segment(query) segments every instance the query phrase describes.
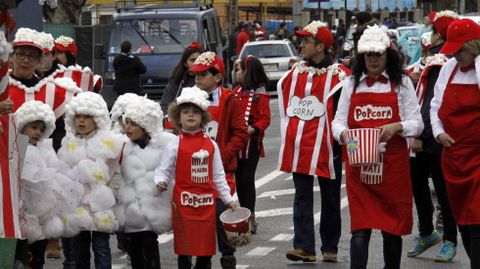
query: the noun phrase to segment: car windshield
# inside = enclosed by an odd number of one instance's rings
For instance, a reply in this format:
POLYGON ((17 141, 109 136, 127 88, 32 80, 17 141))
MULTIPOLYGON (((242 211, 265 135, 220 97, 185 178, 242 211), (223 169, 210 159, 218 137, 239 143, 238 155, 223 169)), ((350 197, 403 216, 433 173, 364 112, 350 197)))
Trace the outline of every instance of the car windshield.
POLYGON ((290 57, 292 56, 286 44, 264 44, 260 45, 246 46, 242 54, 242 58, 245 55, 252 55, 256 57, 257 58, 267 58, 286 57, 290 57))
POLYGON ((132 43, 132 53, 137 54, 178 53, 182 53, 185 47, 198 39, 197 21, 188 19, 140 19, 136 20, 122 20, 114 22, 110 43, 110 53, 120 53, 120 46, 123 41, 128 40, 132 43))

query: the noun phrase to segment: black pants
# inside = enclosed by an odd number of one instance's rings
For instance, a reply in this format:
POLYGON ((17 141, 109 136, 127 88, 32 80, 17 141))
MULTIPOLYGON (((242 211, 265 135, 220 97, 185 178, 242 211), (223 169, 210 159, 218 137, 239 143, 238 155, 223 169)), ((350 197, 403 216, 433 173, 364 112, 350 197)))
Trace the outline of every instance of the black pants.
MULTIPOLYGON (((212 268, 211 260, 212 256, 199 256, 197 257, 196 258, 195 269, 208 269, 212 268)), ((178 258, 178 269, 191 269, 192 267, 192 257, 190 256, 185 256, 179 255, 178 258)))
POLYGON ((221 199, 216 199, 216 231, 218 247, 219 252, 222 253, 222 256, 229 255, 234 255, 236 249, 228 240, 224 229, 219 217, 227 208, 226 207, 221 199))
POLYGON ((255 212, 256 195, 255 182, 255 175, 260 156, 260 151, 258 148, 258 144, 256 140, 252 140, 249 149, 249 159, 238 159, 235 181, 236 181, 236 190, 240 205, 249 209, 254 216, 255 212))
POLYGON ((73 238, 68 238, 62 237, 61 240, 63 253, 65 258, 63 264, 63 269, 74 269, 76 268, 75 261, 75 251, 74 242, 73 238))
POLYGON ((42 269, 45 262, 45 254, 48 242, 48 240, 44 239, 46 240, 40 240, 28 245, 28 251, 30 252, 31 256, 31 260, 29 261, 29 265, 31 269, 42 269))
POLYGON ((476 269, 480 268, 480 225, 476 224, 477 225, 469 225, 470 237, 470 248, 469 255, 471 263, 471 269, 476 269))
POLYGON ((132 269, 160 269, 160 260, 159 249, 157 240, 158 236, 157 234, 151 231, 144 231, 140 232, 130 233, 125 233, 127 243, 128 247, 127 251, 131 259, 131 263, 132 269))
POLYGON ((433 183, 442 212, 444 229, 443 239, 457 244, 457 230, 456 223, 452 215, 444 179, 441 167, 441 156, 431 154, 424 152, 416 153, 416 157, 410 159, 412 187, 413 194, 419 221, 418 225, 420 236, 427 236, 431 235, 434 229, 433 220, 434 207, 432 202, 431 193, 428 183, 428 179, 431 175, 433 183))
MULTIPOLYGON (((368 254, 369 245, 371 234, 371 229, 364 229, 360 230, 352 231, 352 235, 350 247, 351 265, 351 269, 367 269, 368 258, 369 252, 368 254)), ((398 236, 382 231, 383 241, 383 253, 385 265, 384 269, 400 269, 401 258, 402 250, 402 240, 401 236, 398 236)))
POLYGON ((89 231, 81 231, 78 235, 73 238, 74 242, 75 250, 75 261, 77 269, 81 269, 90 268, 90 256, 91 254, 90 249, 92 249, 94 254, 95 269, 111 269, 112 265, 112 260, 110 247, 109 242, 110 234, 101 232, 89 231))
MULTIPOLYGON (((339 157, 334 160, 335 175, 337 179, 333 180, 318 177, 321 194, 321 204, 320 237, 322 242, 321 253, 328 252, 338 253, 338 245, 341 234, 341 222, 340 199, 341 181, 342 175, 341 158, 339 157)), ((293 173, 293 179, 295 187, 295 193, 293 211, 294 233, 294 248, 299 248, 316 255, 315 246, 315 241, 313 209, 313 185, 314 177, 306 174, 293 173)))

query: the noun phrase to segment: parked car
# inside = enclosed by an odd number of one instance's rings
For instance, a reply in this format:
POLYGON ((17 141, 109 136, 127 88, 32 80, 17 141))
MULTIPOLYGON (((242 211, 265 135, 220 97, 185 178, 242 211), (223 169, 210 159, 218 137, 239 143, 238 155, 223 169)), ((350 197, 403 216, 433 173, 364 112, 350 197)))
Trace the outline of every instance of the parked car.
MULTIPOLYGON (((234 66, 238 65, 241 59, 249 55, 251 55, 257 58, 261 61, 269 80, 268 90, 276 90, 276 85, 278 81, 287 71, 291 69, 293 65, 301 59, 301 58, 296 49, 290 40, 286 39, 282 40, 266 40, 250 42, 245 45, 240 53, 238 58, 235 61, 234 66)), ((235 72, 236 68, 233 68, 232 73, 232 78, 234 84, 235 82, 235 72)))

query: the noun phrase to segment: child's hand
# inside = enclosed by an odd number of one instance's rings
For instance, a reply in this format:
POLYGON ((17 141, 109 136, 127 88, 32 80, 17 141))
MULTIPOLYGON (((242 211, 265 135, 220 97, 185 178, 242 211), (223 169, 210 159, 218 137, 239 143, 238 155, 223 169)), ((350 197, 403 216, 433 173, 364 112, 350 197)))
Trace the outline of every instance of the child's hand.
POLYGON ((157 190, 161 192, 167 190, 167 183, 163 182, 161 182, 157 184, 157 190))
POLYGON ((0 102, 0 113, 11 113, 13 108, 13 102, 9 101, 11 100, 5 100, 7 101, 0 102))
POLYGON ((226 205, 228 207, 226 208, 233 209, 237 208, 237 204, 233 201, 231 202, 226 205))

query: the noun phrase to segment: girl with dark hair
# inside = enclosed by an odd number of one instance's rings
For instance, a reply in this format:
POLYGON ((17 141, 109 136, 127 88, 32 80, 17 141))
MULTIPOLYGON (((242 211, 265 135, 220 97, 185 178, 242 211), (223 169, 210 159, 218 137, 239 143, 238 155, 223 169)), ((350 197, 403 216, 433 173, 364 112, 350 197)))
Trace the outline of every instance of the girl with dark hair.
POLYGON ((185 87, 191 87, 195 85, 195 75, 190 73, 189 70, 193 65, 196 59, 203 51, 202 47, 196 42, 194 42, 185 49, 182 55, 180 60, 177 65, 174 69, 167 85, 164 90, 162 98, 160 103, 162 111, 166 115, 168 112, 168 105, 175 100, 175 98, 181 94, 181 89, 185 87))
POLYGON ((355 145, 355 141, 346 139, 347 129, 368 128, 380 128, 380 142, 385 142, 386 146, 376 170, 367 166, 352 166, 350 162, 346 162, 346 180, 351 222, 352 237, 350 246, 351 268, 367 268, 368 258, 368 248, 372 229, 382 230, 383 239, 385 268, 399 269, 401 264, 402 242, 401 236, 411 233, 413 224, 412 211, 412 190, 409 163, 409 151, 405 137, 416 137, 423 131, 423 123, 412 83, 408 77, 402 74, 402 66, 397 52, 391 48, 391 42, 386 32, 375 25, 365 30, 359 41, 352 78, 346 82, 343 88, 332 128, 335 139, 341 143, 355 145))
POLYGON ((257 166, 260 158, 265 156, 263 146, 263 138, 270 123, 270 119, 269 96, 265 89, 268 83, 268 78, 261 62, 253 56, 249 55, 241 60, 236 71, 236 79, 240 84, 233 90, 235 95, 239 98, 245 118, 245 123, 248 127, 249 138, 246 144, 238 155, 238 164, 236 172, 236 184, 239 201, 241 206, 248 208, 252 213, 250 222, 251 226, 251 232, 256 233, 257 224, 255 220, 255 202, 256 198, 255 185, 255 175, 257 166))

